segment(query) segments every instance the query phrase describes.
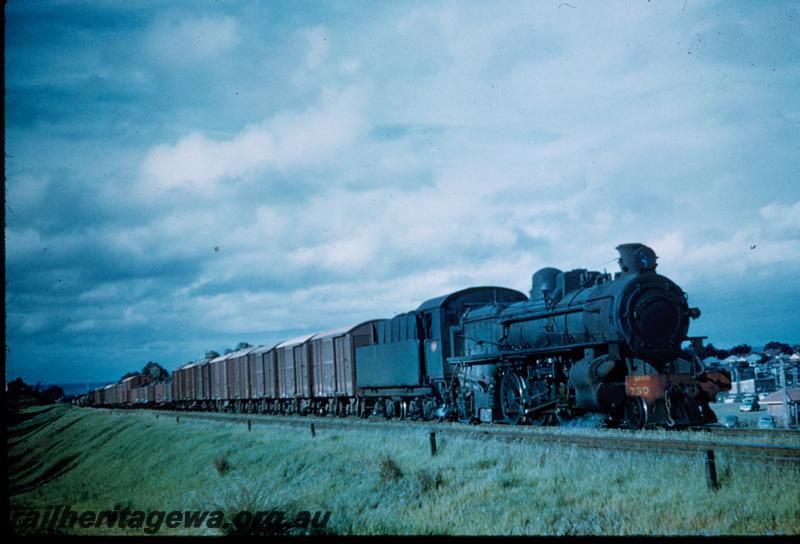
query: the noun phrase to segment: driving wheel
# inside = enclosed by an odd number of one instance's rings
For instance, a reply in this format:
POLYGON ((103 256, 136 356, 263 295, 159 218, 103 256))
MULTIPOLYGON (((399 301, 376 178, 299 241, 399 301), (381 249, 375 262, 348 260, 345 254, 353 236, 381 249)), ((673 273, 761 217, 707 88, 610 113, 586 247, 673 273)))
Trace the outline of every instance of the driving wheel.
POLYGON ((512 370, 508 370, 502 377, 500 389, 500 404, 503 417, 506 422, 512 425, 520 424, 525 419, 525 411, 527 404, 527 389, 525 380, 512 370))

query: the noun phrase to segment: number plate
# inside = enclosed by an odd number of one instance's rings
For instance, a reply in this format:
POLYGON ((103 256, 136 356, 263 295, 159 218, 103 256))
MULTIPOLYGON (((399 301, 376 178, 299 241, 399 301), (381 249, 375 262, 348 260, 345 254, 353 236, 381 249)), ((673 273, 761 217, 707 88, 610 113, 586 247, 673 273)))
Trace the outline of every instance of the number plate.
POLYGON ((659 375, 646 375, 642 376, 626 376, 626 394, 629 396, 641 397, 651 402, 662 397, 664 389, 663 377, 659 375))

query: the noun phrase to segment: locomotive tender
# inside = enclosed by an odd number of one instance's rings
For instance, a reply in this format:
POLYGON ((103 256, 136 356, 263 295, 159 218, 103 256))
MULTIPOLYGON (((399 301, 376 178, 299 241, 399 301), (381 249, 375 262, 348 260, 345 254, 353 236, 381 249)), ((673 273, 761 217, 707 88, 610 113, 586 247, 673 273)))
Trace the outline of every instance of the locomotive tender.
POLYGON ((444 418, 471 422, 502 421, 509 423, 551 424, 586 414, 602 414, 609 425, 686 427, 717 421, 709 405, 719 391, 730 389, 730 377, 723 372, 706 372, 699 358, 681 349, 682 342, 691 341, 696 351, 703 340, 688 337, 689 320, 700 316, 698 308, 689 308, 686 295, 674 282, 656 272, 656 255, 651 248, 638 243, 618 245, 620 271, 613 275, 584 269, 566 271, 546 267, 534 273, 529 297, 516 290, 499 287, 473 287, 428 300, 415 310, 387 319, 375 319, 348 328, 291 339, 272 346, 252 347, 216 358, 189 363, 173 371, 171 385, 138 383, 132 388, 126 382, 90 393, 87 401, 95 405, 147 405, 206 410, 269 413, 306 413, 427 419, 444 418))

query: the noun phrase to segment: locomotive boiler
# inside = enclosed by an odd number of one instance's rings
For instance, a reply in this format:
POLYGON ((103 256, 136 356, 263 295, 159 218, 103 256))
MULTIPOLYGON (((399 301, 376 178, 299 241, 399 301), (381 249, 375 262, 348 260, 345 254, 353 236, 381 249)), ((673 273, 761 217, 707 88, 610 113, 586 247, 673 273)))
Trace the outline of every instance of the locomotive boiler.
POLYGON ((543 268, 533 275, 529 300, 511 304, 494 304, 465 311, 456 334, 462 339, 459 355, 450 361, 456 366, 462 394, 455 400, 459 412, 486 421, 500 418, 512 424, 525 421, 545 423, 591 412, 604 414, 610 423, 623 422, 634 429, 652 425, 683 426, 717 421, 708 404, 719 390, 729 387, 729 378, 722 373, 706 374, 699 359, 681 351, 682 342, 691 340, 697 345, 700 339, 687 337, 690 319, 700 317, 699 309, 689 307, 686 294, 674 282, 656 272, 656 255, 650 247, 636 243, 618 245, 620 272, 612 274, 580 269, 563 272, 554 268, 543 268))

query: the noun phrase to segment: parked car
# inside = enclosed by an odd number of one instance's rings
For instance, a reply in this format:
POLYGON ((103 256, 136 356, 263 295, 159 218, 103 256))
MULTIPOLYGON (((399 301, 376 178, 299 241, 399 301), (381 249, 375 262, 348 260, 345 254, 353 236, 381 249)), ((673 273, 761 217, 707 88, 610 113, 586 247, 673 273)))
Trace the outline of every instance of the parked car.
POLYGON ((757 425, 758 429, 772 429, 776 428, 775 422, 773 417, 768 415, 760 416, 757 425))
POLYGON ((743 412, 758 411, 760 407, 756 399, 744 402, 740 405, 739 410, 743 412))
POLYGON ((739 423, 738 417, 734 415, 727 415, 722 418, 721 423, 723 427, 728 428, 734 428, 738 427, 739 423))

